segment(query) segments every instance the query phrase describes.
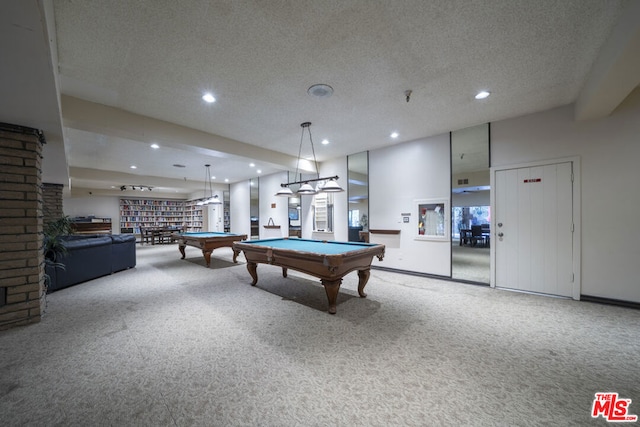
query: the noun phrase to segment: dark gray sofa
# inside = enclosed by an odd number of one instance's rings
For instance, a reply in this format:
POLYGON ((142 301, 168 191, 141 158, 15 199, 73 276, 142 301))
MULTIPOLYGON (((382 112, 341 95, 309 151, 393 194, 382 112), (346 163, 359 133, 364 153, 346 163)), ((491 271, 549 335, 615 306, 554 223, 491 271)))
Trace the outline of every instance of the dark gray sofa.
POLYGON ((119 235, 111 235, 112 242, 111 249, 111 271, 112 273, 135 267, 136 263, 136 237, 132 234, 123 234, 119 235))
POLYGON ((134 235, 70 235, 64 237, 64 244, 66 248, 66 253, 62 255, 55 261, 64 265, 64 269, 47 264, 45 268, 49 281, 47 292, 51 292, 129 268, 136 267, 136 239, 134 235))

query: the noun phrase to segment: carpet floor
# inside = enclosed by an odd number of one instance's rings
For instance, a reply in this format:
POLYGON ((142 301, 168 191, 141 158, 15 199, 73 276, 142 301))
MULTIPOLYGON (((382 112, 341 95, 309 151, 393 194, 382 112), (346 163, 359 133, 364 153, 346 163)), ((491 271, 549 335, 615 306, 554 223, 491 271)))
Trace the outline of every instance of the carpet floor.
POLYGON ((0 426, 577 426, 610 425, 603 417, 590 417, 595 392, 614 392, 631 401, 629 414, 640 414, 640 310, 499 290, 487 287, 373 270, 367 288, 368 298, 358 297, 356 273, 350 273, 343 282, 335 315, 328 314, 325 291, 317 279, 290 270, 287 279, 276 266, 258 265, 258 284, 253 287, 242 256, 234 265, 230 248, 215 249, 208 269, 199 250, 187 247, 187 259, 181 260, 175 245, 137 246, 137 267, 48 294, 46 313, 40 323, 0 332, 0 426))

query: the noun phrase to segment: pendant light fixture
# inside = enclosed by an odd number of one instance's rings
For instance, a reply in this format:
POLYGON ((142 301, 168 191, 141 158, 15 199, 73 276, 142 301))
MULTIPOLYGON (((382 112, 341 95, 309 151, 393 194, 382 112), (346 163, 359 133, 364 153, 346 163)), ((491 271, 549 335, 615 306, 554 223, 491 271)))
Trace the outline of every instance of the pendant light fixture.
POLYGON ((319 192, 340 192, 344 191, 337 182, 339 178, 338 176, 326 177, 320 178, 317 161, 316 157, 310 127, 312 122, 305 122, 300 125, 302 129, 298 156, 295 175, 293 176, 298 176, 299 167, 301 155, 302 146, 304 138, 305 128, 308 132, 317 178, 285 183, 281 184, 281 189, 275 194, 276 196, 293 197, 297 195, 313 195, 319 192), (298 184, 302 184, 296 193, 294 193, 289 186, 298 184), (315 189, 310 183, 314 182, 319 184, 315 189), (325 185, 321 185, 323 181, 325 185))
POLYGON ((274 195, 278 196, 289 197, 294 197, 295 195, 292 190, 288 187, 281 184, 282 188, 274 195))
POLYGON ((214 195, 209 199, 207 200, 207 204, 216 204, 214 205, 222 204, 222 202, 219 198, 218 195, 214 195))
POLYGON ((205 168, 205 174, 204 189, 203 198, 199 200, 196 204, 200 206, 204 205, 213 204, 219 204, 223 203, 219 200, 218 195, 213 195, 211 180, 210 165, 206 163, 205 168), (207 195, 207 184, 209 188, 209 195, 207 195))

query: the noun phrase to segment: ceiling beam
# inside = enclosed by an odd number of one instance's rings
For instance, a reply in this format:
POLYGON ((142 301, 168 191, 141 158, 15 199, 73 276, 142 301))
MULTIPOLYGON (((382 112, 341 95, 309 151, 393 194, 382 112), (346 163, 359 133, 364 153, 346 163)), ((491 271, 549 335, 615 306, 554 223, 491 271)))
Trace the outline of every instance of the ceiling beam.
POLYGON ((63 95, 62 99, 62 113, 64 126, 89 132, 105 135, 150 143, 155 142, 170 147, 178 148, 210 156, 225 158, 235 157, 249 160, 257 159, 277 169, 295 170, 297 158, 292 156, 216 135, 133 113, 124 110, 63 95))
POLYGON ((2 2, 0 18, 0 55, 2 63, 2 77, 0 81, 0 91, 2 98, 0 105, 0 122, 29 127, 43 131, 46 142, 43 148, 42 177, 43 182, 61 184, 68 188, 69 183, 68 166, 64 148, 64 139, 58 93, 57 52, 52 0, 8 0, 2 2))
POLYGON ((593 65, 585 85, 581 91, 575 105, 575 120, 586 120, 602 118, 610 115, 634 89, 640 85, 640 1, 630 2, 623 12, 621 18, 602 48, 600 54, 593 65))

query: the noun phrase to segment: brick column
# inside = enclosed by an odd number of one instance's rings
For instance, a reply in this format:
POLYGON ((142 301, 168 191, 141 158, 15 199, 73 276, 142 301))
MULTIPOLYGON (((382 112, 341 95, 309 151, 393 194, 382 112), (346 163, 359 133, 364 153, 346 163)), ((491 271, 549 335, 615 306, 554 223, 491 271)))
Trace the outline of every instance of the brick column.
POLYGON ((2 202, 0 206, 0 329, 7 329, 11 327, 40 321, 43 298, 43 287, 42 218, 41 160, 42 146, 45 141, 42 133, 35 129, 0 123, 0 198, 2 202))
POLYGON ((58 184, 42 183, 42 202, 43 209, 42 214, 43 222, 43 226, 46 230, 46 227, 50 222, 58 220, 64 216, 63 211, 63 184, 58 184))

